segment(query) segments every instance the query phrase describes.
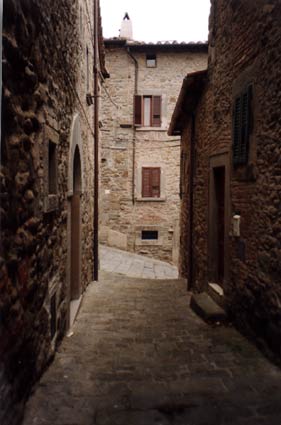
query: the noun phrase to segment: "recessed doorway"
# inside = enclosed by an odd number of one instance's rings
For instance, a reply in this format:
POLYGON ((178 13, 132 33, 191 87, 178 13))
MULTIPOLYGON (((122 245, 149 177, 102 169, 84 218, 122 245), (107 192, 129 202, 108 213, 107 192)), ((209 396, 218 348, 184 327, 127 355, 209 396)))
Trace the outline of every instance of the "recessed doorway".
POLYGON ((226 280, 228 268, 227 264, 228 258, 228 251, 227 238, 229 215, 229 184, 228 159, 227 153, 210 158, 210 175, 209 198, 209 227, 208 250, 208 278, 209 282, 217 284, 223 288, 226 280))

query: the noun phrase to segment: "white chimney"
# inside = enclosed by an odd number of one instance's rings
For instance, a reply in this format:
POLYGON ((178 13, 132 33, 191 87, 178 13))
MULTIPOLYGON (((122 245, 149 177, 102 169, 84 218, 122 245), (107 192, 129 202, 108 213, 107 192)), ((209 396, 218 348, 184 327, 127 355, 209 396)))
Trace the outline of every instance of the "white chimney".
POLYGON ((122 38, 129 40, 131 40, 133 39, 132 22, 129 17, 128 13, 125 13, 125 15, 121 24, 120 34, 119 37, 122 38))

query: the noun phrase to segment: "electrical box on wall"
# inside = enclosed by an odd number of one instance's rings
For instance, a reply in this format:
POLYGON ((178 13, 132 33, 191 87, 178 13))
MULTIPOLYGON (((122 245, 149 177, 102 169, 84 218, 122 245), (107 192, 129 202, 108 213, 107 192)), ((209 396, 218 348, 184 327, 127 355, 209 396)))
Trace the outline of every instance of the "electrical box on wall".
POLYGON ((236 237, 240 237, 240 224, 241 216, 237 214, 236 213, 233 217, 233 236, 236 237))

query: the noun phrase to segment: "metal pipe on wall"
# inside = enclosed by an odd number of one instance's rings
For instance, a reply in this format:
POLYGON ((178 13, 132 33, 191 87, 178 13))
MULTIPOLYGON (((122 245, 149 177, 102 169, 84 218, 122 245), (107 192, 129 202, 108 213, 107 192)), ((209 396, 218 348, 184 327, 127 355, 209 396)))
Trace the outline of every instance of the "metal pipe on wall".
POLYGON ((94 215, 93 224, 94 228, 93 243, 94 269, 93 275, 94 281, 98 281, 99 273, 99 205, 99 101, 98 72, 98 33, 99 5, 99 0, 94 0, 94 215))
MULTIPOLYGON (((133 206, 135 203, 135 166, 136 146, 136 134, 135 125, 133 125, 133 136, 132 157, 132 200, 133 206)), ((127 52, 129 56, 133 61, 135 66, 135 80, 134 95, 138 95, 138 62, 136 58, 134 57, 130 51, 130 49, 128 46, 127 51, 127 52)), ((135 109, 134 112, 135 114, 135 109)))

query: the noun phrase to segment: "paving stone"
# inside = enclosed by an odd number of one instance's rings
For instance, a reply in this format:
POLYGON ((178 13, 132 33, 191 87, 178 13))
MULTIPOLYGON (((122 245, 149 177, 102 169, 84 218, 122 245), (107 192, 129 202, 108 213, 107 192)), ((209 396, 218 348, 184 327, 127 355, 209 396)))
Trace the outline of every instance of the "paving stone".
POLYGON ((176 267, 164 262, 140 255, 101 245, 100 248, 100 262, 102 271, 115 272, 136 278, 159 279, 176 279, 178 276, 178 271, 176 267))
POLYGON ((249 342, 230 326, 211 326, 199 318, 189 307, 191 293, 186 293, 186 283, 181 280, 143 279, 105 272, 100 272, 100 283, 94 282, 87 288, 77 320, 73 327, 73 335, 63 341, 53 363, 42 378, 26 407, 24 425, 189 425, 281 425, 280 401, 281 387, 281 370, 273 365, 249 342))

